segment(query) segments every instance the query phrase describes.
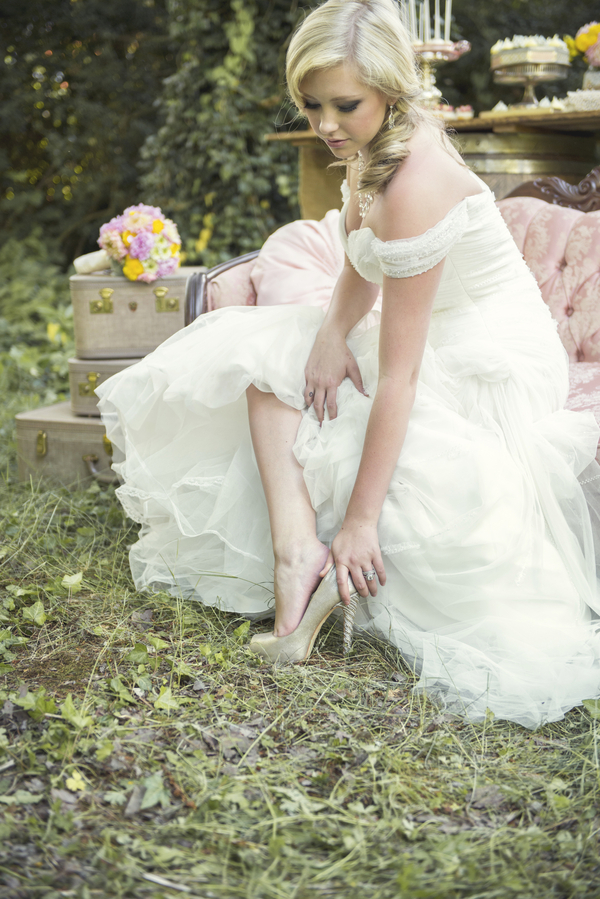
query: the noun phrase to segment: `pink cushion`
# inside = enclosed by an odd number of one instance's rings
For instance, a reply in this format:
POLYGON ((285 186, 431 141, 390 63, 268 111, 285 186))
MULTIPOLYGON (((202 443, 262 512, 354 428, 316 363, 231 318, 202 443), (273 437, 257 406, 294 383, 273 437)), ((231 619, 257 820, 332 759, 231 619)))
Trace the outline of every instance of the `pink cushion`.
POLYGON ((207 311, 212 311, 226 306, 237 305, 247 306, 256 304, 256 294, 250 279, 250 275, 256 260, 237 265, 213 279, 208 285, 207 296, 207 311))
POLYGON ((542 295, 558 325, 559 334, 571 361, 600 361, 600 211, 587 213, 550 204, 538 199, 523 197, 498 201, 498 206, 517 244, 540 286, 542 295))
POLYGON ((344 254, 338 234, 339 210, 330 210, 321 221, 307 220, 294 221, 280 228, 268 238, 261 250, 251 276, 256 293, 258 305, 301 304, 328 308, 335 284, 344 264, 344 254))

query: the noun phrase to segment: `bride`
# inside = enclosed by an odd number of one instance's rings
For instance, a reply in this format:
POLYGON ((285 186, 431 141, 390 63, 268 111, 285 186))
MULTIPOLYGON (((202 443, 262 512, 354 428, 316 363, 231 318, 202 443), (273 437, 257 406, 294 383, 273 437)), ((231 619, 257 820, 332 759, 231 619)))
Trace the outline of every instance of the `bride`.
POLYGON ((125 482, 117 491, 128 514, 143 525, 130 557, 136 587, 171 590, 255 618, 275 605, 274 630, 254 637, 250 648, 273 662, 307 659, 323 621, 339 606, 345 613, 345 645, 349 644, 353 624, 394 644, 421 676, 417 687, 439 694, 450 707, 476 720, 491 712, 533 728, 600 693, 600 642, 592 525, 584 490, 596 492, 600 471, 594 460, 599 432, 593 417, 562 410, 568 389, 566 356, 549 312, 487 189, 465 166, 435 120, 418 105, 420 86, 413 51, 393 0, 329 0, 307 17, 288 46, 287 79, 292 100, 347 171, 339 233, 347 257, 327 314, 314 307, 231 307, 201 317, 135 366, 116 375, 98 389, 108 436, 126 457, 116 467, 125 482), (382 314, 370 312, 382 286, 382 314))

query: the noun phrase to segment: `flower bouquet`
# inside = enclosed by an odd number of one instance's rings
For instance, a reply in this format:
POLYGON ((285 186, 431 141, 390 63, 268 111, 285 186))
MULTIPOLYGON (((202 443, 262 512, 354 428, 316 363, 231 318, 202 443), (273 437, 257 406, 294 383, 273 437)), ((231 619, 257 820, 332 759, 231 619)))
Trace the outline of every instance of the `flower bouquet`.
POLYGON ((176 225, 164 216, 159 208, 146 205, 140 204, 126 208, 123 214, 115 217, 101 227, 98 243, 110 259, 111 267, 116 274, 123 275, 130 280, 150 283, 174 272, 179 267, 181 241, 176 225))
POLYGON ((600 68, 600 23, 593 21, 581 27, 574 38, 567 36, 564 38, 569 48, 570 54, 572 58, 583 55, 587 63, 594 68, 600 68))

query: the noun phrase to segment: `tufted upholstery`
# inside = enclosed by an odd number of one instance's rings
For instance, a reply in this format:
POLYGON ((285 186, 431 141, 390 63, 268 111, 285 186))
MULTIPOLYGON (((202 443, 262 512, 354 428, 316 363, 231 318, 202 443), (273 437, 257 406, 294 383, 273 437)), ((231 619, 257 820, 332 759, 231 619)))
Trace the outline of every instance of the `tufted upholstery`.
POLYGON ((600 211, 586 213, 573 209, 552 205, 541 200, 527 197, 500 200, 498 205, 513 237, 540 286, 543 297, 558 324, 558 330, 571 362, 600 362, 600 211))

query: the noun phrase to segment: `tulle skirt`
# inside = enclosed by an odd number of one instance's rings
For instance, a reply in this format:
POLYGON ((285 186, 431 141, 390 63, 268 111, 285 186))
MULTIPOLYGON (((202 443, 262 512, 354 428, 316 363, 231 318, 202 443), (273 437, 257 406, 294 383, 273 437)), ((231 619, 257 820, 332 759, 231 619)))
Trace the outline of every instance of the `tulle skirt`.
MULTIPOLYGON (((495 715, 532 727, 561 717, 570 708, 600 694, 600 640, 593 526, 600 473, 595 458, 599 430, 592 415, 561 410, 567 394, 567 361, 550 316, 540 300, 516 297, 434 314, 406 439, 379 520, 379 535, 388 584, 360 605, 358 626, 396 646, 419 675, 418 688, 435 694, 450 708, 479 721, 489 708, 495 715)), ((117 492, 128 515, 142 526, 129 558, 137 589, 165 589, 241 615, 259 617, 273 608, 273 559, 267 510, 250 438, 245 391, 251 382, 302 413, 294 452, 301 465, 317 520, 318 538, 329 544, 341 525, 356 476, 372 401, 345 379, 338 392, 339 417, 320 426, 313 411, 304 408, 304 368, 324 313, 314 307, 230 308, 207 314, 163 344, 152 354, 100 386, 101 408, 108 435, 123 460, 114 464, 124 482, 117 492)), ((372 312, 347 337, 371 398, 377 386, 379 315, 372 312)))

